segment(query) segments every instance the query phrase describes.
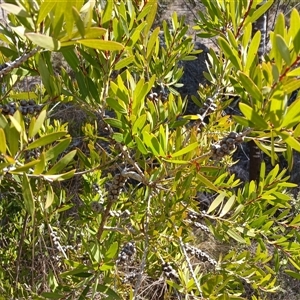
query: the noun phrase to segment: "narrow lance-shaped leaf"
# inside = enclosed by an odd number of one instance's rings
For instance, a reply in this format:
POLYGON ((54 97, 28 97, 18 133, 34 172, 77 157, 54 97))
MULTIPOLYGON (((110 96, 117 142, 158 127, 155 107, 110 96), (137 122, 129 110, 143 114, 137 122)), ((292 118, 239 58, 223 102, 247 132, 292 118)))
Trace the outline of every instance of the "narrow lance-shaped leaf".
POLYGON ((239 103, 239 105, 240 109, 247 119, 252 121, 251 122, 253 123, 254 127, 261 129, 268 129, 268 125, 264 119, 253 109, 249 106, 244 103, 239 103))
POLYGON ((43 125, 44 122, 46 118, 47 113, 46 110, 43 110, 39 115, 37 119, 32 119, 31 123, 33 123, 33 125, 30 124, 29 133, 29 138, 31 138, 35 136, 43 125))
POLYGON ((222 193, 219 194, 211 204, 207 212, 207 214, 209 214, 215 210, 219 207, 222 202, 223 204, 224 199, 226 195, 223 191, 222 193))
POLYGON ((176 157, 181 156, 187 153, 192 151, 193 150, 198 147, 198 142, 195 142, 176 152, 171 154, 171 155, 173 158, 176 157))
POLYGON ((280 132, 276 131, 277 135, 278 135, 292 148, 299 152, 300 152, 300 144, 293 136, 292 137, 290 133, 281 131, 280 132))
POLYGON ((285 41, 282 36, 281 36, 277 34, 276 37, 277 46, 280 53, 286 64, 289 65, 291 64, 291 60, 290 53, 288 46, 287 46, 285 41))
POLYGON ((45 205, 45 209, 49 208, 52 204, 54 200, 54 193, 52 188, 50 184, 47 189, 46 200, 45 205))
POLYGON ((236 68, 237 70, 241 70, 242 68, 240 59, 239 59, 237 51, 232 48, 229 44, 224 38, 221 37, 218 39, 218 43, 223 51, 224 51, 225 56, 227 57, 236 68))
POLYGON ((59 50, 61 45, 60 46, 60 41, 54 38, 43 34, 37 33, 26 33, 26 35, 30 41, 31 41, 35 44, 43 48, 50 50, 59 50))
POLYGON ((41 4, 39 8, 39 12, 37 22, 37 24, 40 24, 53 9, 58 2, 59 4, 59 0, 44 0, 41 4))
POLYGON ((80 40, 76 40, 77 43, 95 49, 107 51, 119 51, 123 49, 124 47, 123 45, 119 43, 114 41, 110 41, 97 39, 82 39, 80 40))
POLYGON ((77 151, 75 149, 67 154, 56 163, 46 174, 47 175, 54 175, 58 173, 64 169, 73 159, 77 151))
POLYGON ((27 148, 28 150, 43 146, 51 143, 58 140, 58 139, 67 134, 67 132, 63 131, 61 132, 56 132, 45 135, 31 143, 27 148))
POLYGON ((221 217, 225 216, 229 211, 230 213, 230 210, 234 204, 236 200, 236 196, 234 195, 232 196, 231 196, 225 204, 220 214, 220 218, 221 217))
POLYGON ((26 211, 33 217, 35 209, 35 203, 31 187, 29 180, 26 173, 24 173, 23 176, 22 192, 24 201, 24 206, 26 211))
POLYGON ((241 83, 243 87, 248 92, 252 99, 253 103, 260 107, 262 106, 263 98, 263 96, 261 92, 257 86, 252 80, 251 78, 244 73, 242 72, 238 72, 238 76, 241 83))
POLYGON ((4 130, 1 127, 0 129, 0 152, 1 154, 5 154, 6 152, 6 139, 4 130))

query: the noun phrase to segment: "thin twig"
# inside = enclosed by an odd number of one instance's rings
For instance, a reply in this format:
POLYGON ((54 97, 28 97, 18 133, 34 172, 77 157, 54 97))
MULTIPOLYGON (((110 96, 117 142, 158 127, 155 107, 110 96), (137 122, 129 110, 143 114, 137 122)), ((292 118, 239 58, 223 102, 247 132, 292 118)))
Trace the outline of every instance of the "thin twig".
POLYGON ((186 261, 190 272, 193 279, 197 288, 201 298, 203 299, 203 294, 201 288, 193 270, 193 268, 192 266, 189 258, 184 245, 181 237, 179 237, 179 244, 180 246, 186 261))
POLYGON ((30 51, 31 52, 26 53, 19 57, 15 60, 11 62, 6 62, 4 65, 6 66, 0 70, 0 77, 9 73, 15 68, 19 67, 22 64, 26 61, 31 57, 35 55, 41 48, 39 47, 37 47, 30 51))
MULTIPOLYGON (((149 248, 149 238, 148 234, 150 219, 150 213, 151 201, 152 195, 151 190, 148 190, 149 194, 147 196, 147 207, 145 220, 145 224, 144 231, 145 239, 144 250, 142 259, 138 274, 137 281, 134 288, 134 299, 139 299, 137 295, 141 285, 142 281, 142 277, 146 264, 147 257, 149 248)), ((146 192, 147 194, 147 190, 146 188, 146 192)))

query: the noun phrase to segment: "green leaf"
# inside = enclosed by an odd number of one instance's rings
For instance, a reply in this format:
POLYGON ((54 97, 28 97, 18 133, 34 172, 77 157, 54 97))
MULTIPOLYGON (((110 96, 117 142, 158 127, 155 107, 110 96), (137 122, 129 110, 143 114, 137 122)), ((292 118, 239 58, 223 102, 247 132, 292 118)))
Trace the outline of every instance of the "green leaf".
POLYGON ((239 242, 240 243, 244 244, 247 243, 237 232, 232 229, 228 229, 226 232, 227 234, 235 240, 239 242))
POLYGON ((112 19, 112 15, 114 3, 114 1, 107 1, 106 3, 102 17, 102 26, 106 28, 110 27, 109 26, 109 24, 112 19))
POLYGON ((56 175, 39 175, 42 177, 46 180, 47 180, 51 182, 56 181, 61 181, 69 179, 73 177, 75 173, 76 169, 72 170, 68 172, 56 175))
POLYGON ((254 11, 254 13, 249 17, 247 17, 246 22, 244 24, 245 27, 248 23, 253 23, 258 19, 265 13, 266 13, 271 6, 272 6, 273 2, 273 0, 268 0, 270 1, 262 1, 263 5, 260 4, 254 11))
POLYGON ((289 146, 299 152, 300 152, 300 144, 290 133, 281 131, 280 132, 276 131, 276 134, 280 136, 289 146))
POLYGON ((123 101, 122 103, 120 99, 120 103, 119 103, 117 99, 109 98, 107 98, 106 101, 107 104, 113 109, 117 112, 119 112, 121 114, 128 114, 127 110, 123 101), (120 104, 121 103, 123 104, 123 106, 120 104))
POLYGON ((10 94, 9 96, 10 98, 17 99, 37 99, 38 97, 36 93, 34 92, 20 92, 22 93, 10 94))
POLYGON ((135 133, 141 132, 145 124, 147 119, 147 115, 145 114, 141 115, 141 116, 137 118, 132 127, 132 134, 137 134, 135 133))
POLYGON ((118 250, 118 242, 115 241, 115 242, 111 244, 109 248, 105 254, 105 261, 106 259, 110 259, 114 258, 118 250))
POLYGON ((218 187, 216 186, 209 180, 203 175, 199 172, 196 176, 198 180, 199 180, 208 188, 217 192, 219 191, 218 187))
POLYGON ((43 151, 42 153, 39 157, 39 161, 35 166, 33 174, 35 175, 39 175, 43 172, 44 172, 46 165, 45 154, 43 151))
POLYGON ((0 130, 0 153, 2 154, 6 154, 6 139, 4 130, 1 127, 0 130))
POLYGON ((251 78, 244 73, 242 72, 238 72, 238 76, 241 83, 243 87, 248 92, 252 99, 252 102, 258 106, 259 107, 263 106, 262 105, 263 100, 263 96, 261 92, 257 86, 252 80, 251 78))
POLYGON ((260 116, 259 115, 256 111, 246 104, 240 102, 239 105, 239 107, 241 111, 245 116, 245 117, 253 123, 253 127, 255 127, 259 129, 268 129, 268 125, 264 119, 260 116))
POLYGON ((286 273, 290 276, 299 280, 300 280, 300 273, 298 272, 297 272, 290 270, 285 270, 285 274, 286 273))
POLYGON ((294 91, 295 91, 300 88, 300 80, 296 78, 289 78, 289 81, 282 86, 282 88, 287 95, 289 95, 294 91))
POLYGON ((138 136, 134 136, 134 139, 137 145, 138 150, 142 153, 142 154, 147 155, 149 152, 146 147, 142 141, 138 136))
POLYGON ((247 52, 247 58, 245 68, 245 70, 249 71, 254 60, 257 56, 257 54, 261 38, 261 32, 259 31, 257 31, 251 41, 249 48, 247 52))
POLYGON ((154 155, 159 156, 165 156, 163 149, 157 139, 153 134, 149 133, 146 131, 145 131, 142 133, 143 137, 143 141, 145 144, 151 151, 154 155))
POLYGON ((300 98, 299 98, 295 101, 288 107, 287 112, 282 121, 281 126, 281 127, 289 129, 290 128, 294 126, 300 122, 300 98))
POLYGON ((87 39, 99 38, 105 35, 107 31, 105 28, 97 27, 92 27, 87 30, 86 29, 85 36, 83 36, 87 39))
POLYGON ((129 56, 121 60, 117 63, 116 64, 114 68, 115 70, 119 70, 126 67, 134 61, 134 56, 132 55, 130 56, 129 56))
POLYGON ((277 34, 276 37, 277 47, 282 57, 287 65, 289 65, 291 64, 291 60, 290 53, 288 46, 287 46, 285 41, 282 36, 281 36, 277 34))
POLYGON ((49 208, 52 204, 54 200, 54 193, 52 188, 50 184, 48 187, 46 196, 45 209, 49 208))
POLYGON ((11 127, 6 130, 5 129, 6 134, 6 138, 9 152, 12 157, 16 157, 15 156, 19 150, 19 143, 20 135, 18 131, 13 127, 11 127))
POLYGON ((220 217, 222 217, 228 213, 234 204, 236 200, 236 196, 234 195, 232 195, 225 204, 220 214, 220 217))
POLYGON ((82 39, 80 40, 76 40, 76 43, 82 44, 82 45, 95 49, 107 51, 119 51, 123 49, 124 47, 123 45, 117 42, 113 41, 109 41, 97 39, 82 39))
POLYGON ((156 17, 157 9, 157 2, 151 1, 149 1, 144 7, 145 10, 147 7, 151 7, 148 14, 147 13, 146 22, 147 26, 145 26, 144 33, 147 34, 149 33, 152 27, 154 21, 156 17))
POLYGON ((47 175, 54 175, 58 173, 66 167, 73 159, 76 154, 77 150, 73 150, 60 159, 46 174, 47 175))
POLYGON ((24 201, 24 206, 28 214, 33 218, 35 210, 35 203, 32 191, 31 186, 26 173, 24 173, 23 176, 22 192, 24 201))
POLYGON ((64 294, 60 294, 57 292, 43 292, 42 291, 41 296, 47 299, 61 299, 65 298, 65 295, 64 294))
POLYGON ((231 62, 236 68, 237 70, 241 70, 242 69, 241 62, 239 58, 239 56, 237 52, 224 38, 220 37, 219 39, 218 37, 218 43, 221 48, 224 52, 225 55, 231 62))
POLYGON ((71 141, 71 138, 67 138, 67 139, 62 140, 57 143, 59 144, 57 144, 46 151, 45 156, 45 160, 48 161, 54 159, 56 159, 60 153, 61 154, 64 150, 65 151, 69 145, 71 141))
POLYGON ((56 132, 48 134, 36 140, 29 145, 28 144, 27 150, 33 149, 39 147, 49 144, 55 141, 56 141, 63 136, 64 136, 68 133, 65 131, 61 131, 63 132, 56 132))
POLYGON ((157 28, 152 31, 154 32, 152 32, 147 44, 147 49, 146 56, 148 60, 149 58, 152 54, 153 47, 155 46, 160 30, 160 29, 158 26, 157 28))
POLYGON ((38 15, 37 24, 40 24, 53 9, 55 6, 59 1, 49 0, 44 0, 41 4, 39 8, 39 13, 38 15))
POLYGON ((73 16, 75 21, 76 26, 82 38, 83 37, 85 36, 85 26, 76 7, 73 6, 72 9, 73 16))
POLYGON ((292 77, 296 76, 294 77, 300 76, 300 67, 299 67, 297 68, 296 68, 291 71, 287 73, 287 76, 292 77))
POLYGON ((226 196, 227 195, 223 192, 221 192, 215 199, 211 204, 207 212, 207 214, 209 214, 215 210, 219 207, 222 202, 223 204, 224 199, 226 196))
POLYGON ((185 154, 192 151, 193 150, 198 147, 198 142, 195 142, 182 149, 176 152, 171 154, 171 156, 172 158, 184 155, 185 154))
POLYGON ((23 132, 22 131, 22 126, 20 124, 13 116, 9 115, 9 119, 10 119, 12 124, 19 133, 23 132))
POLYGON ((20 166, 15 169, 10 171, 10 173, 15 174, 20 174, 24 172, 28 172, 27 171, 38 163, 39 163, 39 160, 36 160, 29 162, 26 164, 22 166, 20 166))
POLYGON ((35 44, 43 48, 54 51, 59 50, 61 46, 59 41, 58 40, 54 38, 43 34, 37 33, 26 33, 26 36, 35 44))
POLYGON ((77 55, 75 53, 73 48, 71 49, 67 48, 63 48, 62 47, 61 52, 64 57, 64 58, 70 66, 74 71, 78 69, 78 67, 80 64, 80 62, 77 55))
POLYGON ((33 123, 33 126, 30 126, 29 134, 29 138, 31 138, 35 136, 43 125, 43 124, 45 120, 47 115, 47 111, 45 110, 43 110, 39 115, 37 119, 33 118, 31 122, 33 123))
POLYGON ((104 121, 111 126, 115 128, 123 129, 124 127, 124 125, 122 121, 117 119, 111 118, 105 118, 104 121))

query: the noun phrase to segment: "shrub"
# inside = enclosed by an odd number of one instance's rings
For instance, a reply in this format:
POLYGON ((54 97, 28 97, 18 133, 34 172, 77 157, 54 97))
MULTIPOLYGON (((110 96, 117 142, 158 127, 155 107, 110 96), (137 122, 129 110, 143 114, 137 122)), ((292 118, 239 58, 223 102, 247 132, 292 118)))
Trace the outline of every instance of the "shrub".
POLYGON ((173 14, 171 28, 163 22, 164 46, 160 41, 161 28, 152 28, 157 8, 157 1, 87 1, 61 2, 57 0, 40 2, 11 1, 1 6, 9 12, 9 27, 1 27, 2 75, 0 130, 1 211, 3 216, 1 231, 1 292, 5 297, 41 299, 95 299, 103 297, 114 299, 170 299, 184 296, 188 299, 256 299, 279 289, 275 279, 282 269, 290 276, 299 279, 299 213, 291 207, 292 200, 287 191, 294 186, 276 163, 281 153, 292 168, 292 151, 300 151, 299 134, 299 97, 290 105, 288 99, 299 87, 299 13, 293 9, 289 28, 285 29, 284 17, 279 14, 274 31, 270 33, 271 49, 261 60, 256 56, 262 35, 259 31, 252 36, 252 24, 269 9, 269 2, 256 8, 260 1, 230 1, 227 6, 221 1, 202 1, 207 8, 206 16, 200 13, 196 31, 200 37, 218 36, 219 55, 210 49, 208 55, 208 71, 205 76, 210 85, 199 87, 199 97, 190 97, 199 107, 199 112, 184 114, 188 99, 182 99, 178 91, 183 72, 182 61, 194 60, 199 53, 186 33, 189 28, 173 14), (272 170, 268 173, 264 162, 261 167, 258 181, 242 182, 230 173, 233 152, 245 141, 252 140, 271 160, 272 170), (51 114, 64 105, 67 114, 72 114, 73 106, 85 112, 75 131, 51 114), (41 83, 32 90, 17 90, 16 84, 40 75, 41 83), (241 115, 224 115, 224 111, 238 96, 241 115), (53 68, 54 53, 60 53, 66 62, 59 72, 53 68), (203 211, 204 197, 213 199, 203 211), (209 245, 216 248, 208 252, 209 245))

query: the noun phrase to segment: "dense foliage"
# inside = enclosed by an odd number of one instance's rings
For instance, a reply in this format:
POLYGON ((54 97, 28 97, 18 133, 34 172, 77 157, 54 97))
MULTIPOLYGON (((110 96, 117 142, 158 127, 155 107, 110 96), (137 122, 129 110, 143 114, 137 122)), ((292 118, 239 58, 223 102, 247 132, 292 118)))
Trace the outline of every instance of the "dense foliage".
POLYGON ((186 35, 188 28, 174 13, 171 24, 164 22, 162 28, 153 28, 157 7, 157 1, 64 1, 54 0, 23 1, 13 0, 0 6, 8 12, 9 23, 0 29, 1 68, 0 161, 1 184, 0 271, 0 299, 103 299, 192 299, 263 299, 266 294, 278 291, 277 275, 283 272, 300 280, 300 214, 287 190, 295 186, 277 162, 284 157, 290 170, 293 163, 293 151, 300 151, 300 97, 291 103, 290 98, 300 87, 300 18, 297 9, 292 10, 288 28, 283 15, 279 15, 270 36, 270 49, 261 60, 257 55, 262 32, 252 32, 253 23, 267 11, 273 1, 202 1, 206 8, 206 13, 199 12, 195 31, 200 38, 217 37, 219 52, 209 51, 206 78, 209 84, 199 87, 199 97, 191 97, 200 110, 191 115, 184 114, 188 99, 182 99, 179 92, 183 73, 182 61, 195 59, 200 51, 195 51, 192 38, 186 35), (241 182, 230 170, 233 163, 232 154, 247 141, 253 141, 270 159, 271 168, 264 162, 261 167, 259 181, 241 182), (227 108, 238 100, 237 115, 224 114, 227 108), (39 77, 38 84, 27 84, 39 77), (206 208, 204 199, 211 199, 206 208))

